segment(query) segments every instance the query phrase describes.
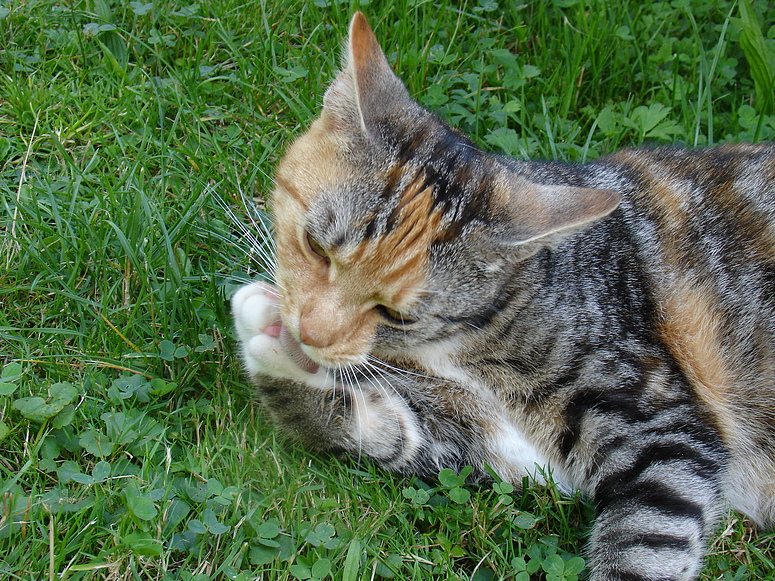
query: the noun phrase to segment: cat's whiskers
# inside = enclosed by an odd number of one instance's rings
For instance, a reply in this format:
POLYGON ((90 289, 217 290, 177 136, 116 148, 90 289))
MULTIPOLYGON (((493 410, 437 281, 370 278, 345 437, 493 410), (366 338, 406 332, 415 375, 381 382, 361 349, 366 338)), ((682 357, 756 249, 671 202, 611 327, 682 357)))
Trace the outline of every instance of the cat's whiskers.
POLYGON ((363 372, 365 375, 367 373, 373 380, 372 384, 387 397, 390 396, 388 389, 398 396, 401 397, 399 392, 394 385, 395 375, 389 373, 385 370, 380 368, 367 360, 362 366, 363 372))
POLYGON ((397 367, 390 364, 380 359, 373 355, 369 354, 367 360, 369 364, 383 372, 386 372, 378 367, 383 366, 389 370, 403 376, 419 377, 429 379, 438 379, 433 376, 397 367))
MULTIPOLYGON (((370 361, 366 361, 363 366, 371 375, 382 378, 392 391, 394 393, 400 397, 400 393, 396 388, 394 384, 396 380, 401 378, 402 374, 400 370, 396 368, 395 372, 389 371, 376 365, 370 361)), ((383 386, 383 390, 385 391, 388 389, 383 386)))
MULTIPOLYGON (((388 388, 400 398, 401 396, 395 387, 389 375, 384 371, 366 362, 362 367, 364 374, 367 373, 371 378, 370 380, 367 376, 366 380, 379 392, 383 394, 386 399, 390 399, 388 388)), ((405 444, 405 440, 403 430, 399 430, 398 441, 403 451, 405 444)), ((391 406, 393 418, 398 426, 402 425, 399 416, 395 408, 391 406)))
POLYGON ((330 391, 331 396, 330 399, 330 407, 328 417, 328 423, 332 422, 337 406, 337 396, 335 387, 337 383, 337 369, 325 367, 326 377, 322 386, 321 389, 326 390, 330 379, 334 387, 330 391))
MULTIPOLYGON (((254 225, 254 229, 248 228, 229 206, 222 200, 218 201, 231 220, 241 233, 242 237, 241 241, 247 242, 247 253, 259 256, 259 263, 267 272, 276 273, 277 265, 273 244, 273 240, 269 233, 268 228, 265 224, 259 225, 253 217, 249 217, 254 225), (256 235, 256 232, 267 235, 261 238, 256 235)), ((234 238, 229 237, 228 241, 234 245, 234 238)), ((220 238, 227 240, 226 236, 215 234, 220 238)))
POLYGON ((389 370, 380 367, 372 363, 368 363, 367 365, 369 369, 381 376, 384 377, 393 392, 400 397, 402 397, 395 385, 396 382, 405 382, 412 381, 411 376, 410 378, 411 373, 397 368, 393 368, 389 370))
POLYGON ((334 414, 337 408, 337 394, 336 385, 339 383, 344 383, 343 377, 340 368, 325 367, 326 373, 326 377, 322 389, 326 389, 330 377, 333 383, 333 387, 330 391, 330 407, 328 417, 328 423, 333 422, 334 414))
MULTIPOLYGON (((247 248, 249 253, 259 256, 259 262, 264 270, 272 275, 274 281, 277 268, 274 237, 271 235, 272 229, 269 219, 259 210, 254 207, 240 190, 240 198, 247 217, 252 228, 248 227, 225 200, 218 197, 214 198, 230 219, 233 225, 237 227, 248 244, 247 248)), ((234 243, 233 237, 229 242, 234 243)))
MULTIPOLYGON (((339 369, 343 372, 343 378, 346 378, 347 388, 354 397, 360 398, 361 404, 364 410, 368 408, 368 404, 364 393, 356 376, 354 366, 350 363, 342 365, 339 369)), ((363 435, 363 430, 358 430, 358 436, 357 451, 358 449, 357 461, 360 463, 362 455, 363 443, 362 437, 363 435)))
POLYGON ((225 281, 229 281, 241 285, 250 284, 254 280, 244 274, 239 273, 237 274, 229 274, 219 275, 221 279, 225 281))
MULTIPOLYGON (((482 327, 479 326, 467 320, 464 324, 478 331, 483 331, 482 327)), ((438 316, 446 324, 452 326, 457 325, 452 319, 442 316, 438 316)))
MULTIPOLYGON (((391 399, 390 391, 400 399, 404 399, 396 388, 394 384, 397 377, 378 367, 366 360, 358 369, 365 380, 379 393, 386 399, 391 399)), ((399 415, 396 409, 391 406, 393 419, 398 426, 402 425, 399 415)), ((403 449, 405 444, 404 431, 400 428, 397 441, 403 449)))
POLYGON ((248 244, 249 254, 257 256, 261 265, 267 272, 276 273, 277 267, 276 258, 272 250, 267 250, 261 240, 258 239, 253 233, 243 226, 242 229, 243 236, 247 239, 248 244))
MULTIPOLYGON (((233 246, 237 246, 248 258, 250 260, 251 255, 256 255, 255 246, 235 244, 233 237, 215 233, 210 233, 211 236, 227 242, 233 246)), ((274 265, 271 264, 267 265, 267 259, 263 257, 259 256, 257 261, 259 265, 259 269, 264 272, 273 280, 277 277, 274 276, 274 265)), ((230 278, 244 282, 249 282, 249 279, 243 278, 233 277, 225 277, 230 278)))

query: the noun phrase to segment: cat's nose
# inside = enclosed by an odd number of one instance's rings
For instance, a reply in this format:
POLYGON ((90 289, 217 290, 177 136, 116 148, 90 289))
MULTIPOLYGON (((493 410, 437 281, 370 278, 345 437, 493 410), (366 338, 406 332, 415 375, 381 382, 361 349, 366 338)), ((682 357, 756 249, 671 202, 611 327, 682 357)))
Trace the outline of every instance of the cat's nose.
POLYGON ((322 348, 330 346, 334 341, 332 333, 328 333, 323 329, 317 328, 313 325, 310 324, 310 319, 306 317, 302 316, 299 321, 299 337, 301 343, 311 347, 322 348))

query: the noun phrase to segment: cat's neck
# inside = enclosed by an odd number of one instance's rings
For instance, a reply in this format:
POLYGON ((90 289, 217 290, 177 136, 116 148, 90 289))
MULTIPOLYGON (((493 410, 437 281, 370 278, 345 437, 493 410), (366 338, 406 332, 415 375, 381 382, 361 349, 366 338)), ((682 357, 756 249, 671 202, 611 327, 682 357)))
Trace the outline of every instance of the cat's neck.
POLYGON ((654 328, 655 307, 643 281, 647 276, 632 259, 633 253, 614 251, 631 244, 620 215, 615 213, 602 223, 575 235, 553 249, 545 249, 514 266, 514 277, 507 287, 518 289, 485 324, 474 326, 454 337, 430 343, 403 355, 425 373, 460 382, 475 375, 493 378, 491 384, 505 383, 527 393, 534 389, 538 376, 544 381, 550 376, 561 376, 565 370, 580 364, 579 360, 614 337, 645 333, 654 328), (617 303, 604 300, 614 287, 621 300, 617 303), (574 349, 566 348, 571 340, 578 344, 574 349))

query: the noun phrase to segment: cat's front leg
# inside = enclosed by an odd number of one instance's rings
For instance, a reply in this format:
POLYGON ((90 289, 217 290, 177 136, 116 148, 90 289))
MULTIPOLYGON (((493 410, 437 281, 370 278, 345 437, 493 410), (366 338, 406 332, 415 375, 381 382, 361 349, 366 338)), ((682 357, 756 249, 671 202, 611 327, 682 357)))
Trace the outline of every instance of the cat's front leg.
POLYGON ((301 352, 296 342, 284 331, 279 314, 279 295, 276 288, 264 282, 255 282, 240 288, 232 299, 233 316, 245 366, 263 404, 278 427, 315 449, 369 456, 390 468, 401 470, 402 464, 415 455, 419 440, 416 418, 404 400, 390 386, 384 377, 359 382, 354 375, 347 380, 349 374, 317 366, 301 352))

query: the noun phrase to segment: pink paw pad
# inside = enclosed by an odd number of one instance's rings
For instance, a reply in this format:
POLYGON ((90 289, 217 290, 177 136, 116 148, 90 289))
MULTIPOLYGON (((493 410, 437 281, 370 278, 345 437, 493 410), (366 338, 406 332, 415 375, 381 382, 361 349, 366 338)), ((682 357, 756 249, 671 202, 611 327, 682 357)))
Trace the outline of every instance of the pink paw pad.
POLYGON ((263 330, 263 333, 269 336, 274 338, 278 338, 282 332, 283 326, 279 321, 270 325, 263 330))

